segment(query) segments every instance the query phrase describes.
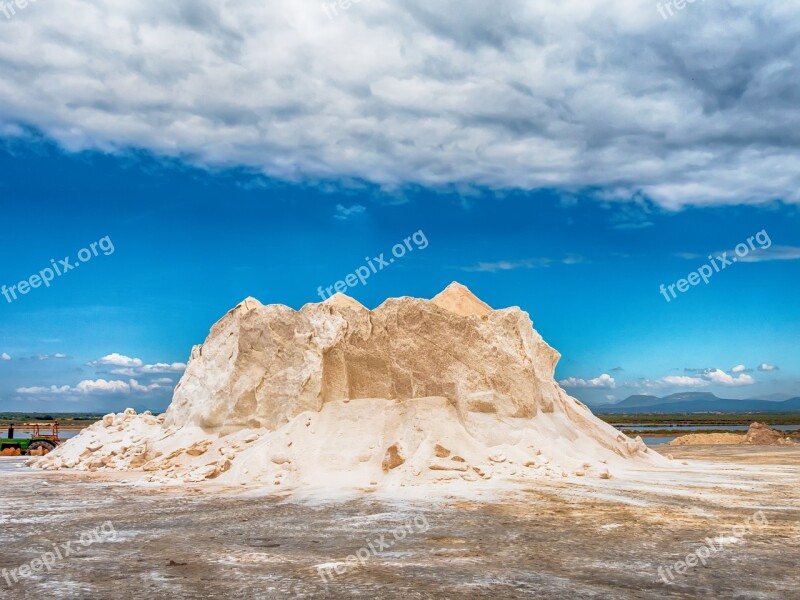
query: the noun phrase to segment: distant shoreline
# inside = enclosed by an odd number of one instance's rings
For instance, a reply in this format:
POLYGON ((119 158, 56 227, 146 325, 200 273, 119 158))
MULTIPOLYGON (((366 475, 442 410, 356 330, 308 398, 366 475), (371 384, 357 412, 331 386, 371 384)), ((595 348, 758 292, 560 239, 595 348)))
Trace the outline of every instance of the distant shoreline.
MULTIPOLYGON (((599 418, 630 436, 655 437, 668 437, 688 433, 741 433, 733 429, 706 429, 702 427, 746 427, 755 421, 764 422, 770 425, 797 425, 797 429, 785 431, 793 438, 800 439, 800 413, 719 413, 715 414, 659 413, 644 413, 640 414, 596 414, 599 418), (663 426, 665 429, 639 429, 639 427, 663 426), (690 431, 681 427, 701 427, 690 431), (676 429, 669 429, 665 426, 672 426, 676 429)), ((58 418, 60 430, 66 432, 76 432, 84 429, 103 418, 103 413, 17 413, 0 413, 0 437, 3 437, 3 431, 12 423, 16 429, 21 429, 24 422, 51 422, 58 418)))
MULTIPOLYGON (((71 432, 80 431, 102 419, 103 414, 83 413, 43 413, 13 412, 0 412, 0 438, 5 437, 9 426, 13 424, 14 428, 22 433, 25 428, 23 423, 51 423, 58 419, 60 432, 71 432)), ((43 433, 46 433, 48 427, 43 427, 43 433)))
POLYGON ((617 427, 634 429, 638 426, 705 426, 748 426, 753 422, 762 422, 772 425, 796 425, 800 428, 800 412, 776 413, 728 413, 724 412, 714 413, 630 413, 623 414, 615 413, 605 413, 593 411, 596 416, 607 423, 617 427))

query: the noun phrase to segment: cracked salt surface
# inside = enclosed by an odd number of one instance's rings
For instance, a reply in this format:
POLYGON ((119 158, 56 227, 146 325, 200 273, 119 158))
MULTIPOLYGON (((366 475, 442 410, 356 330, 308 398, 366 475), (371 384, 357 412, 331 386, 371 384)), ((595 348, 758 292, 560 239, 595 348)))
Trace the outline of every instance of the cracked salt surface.
MULTIPOLYGON (((800 467, 779 477, 767 468, 756 483, 742 479, 738 505, 731 505, 729 491, 717 492, 718 476, 700 471, 690 473, 692 483, 709 492, 701 499, 679 496, 653 485, 652 475, 642 474, 642 483, 615 490, 611 497, 597 497, 604 485, 548 482, 525 491, 495 495, 490 502, 459 497, 429 502, 422 500, 384 502, 373 495, 315 503, 229 494, 220 489, 190 492, 178 489, 129 490, 114 483, 104 484, 88 478, 46 472, 18 478, 13 472, 0 475, 0 486, 14 497, 41 491, 40 506, 52 503, 59 508, 58 538, 65 541, 106 520, 114 522, 119 540, 86 548, 83 558, 63 561, 59 568, 13 591, 20 597, 129 599, 134 598, 215 598, 378 597, 392 599, 464 597, 491 599, 589 597, 612 600, 635 588, 638 598, 661 600, 671 595, 787 599, 799 588, 800 514, 796 491, 800 485, 800 467), (772 505, 768 528, 748 534, 747 543, 729 543, 709 566, 670 586, 658 580, 657 567, 681 559, 704 538, 718 535, 750 515, 754 505, 772 505), (431 523, 428 532, 414 533, 353 569, 342 559, 418 512, 431 523), (348 569, 326 586, 320 578, 316 567, 337 564, 348 569), (626 494, 645 494, 643 507, 619 501, 626 494), (92 505, 99 494, 104 501, 89 511, 81 507, 92 505)), ((45 542, 30 543, 53 525, 37 520, 41 507, 23 504, 2 507, 0 568, 16 568, 45 550, 45 542)))

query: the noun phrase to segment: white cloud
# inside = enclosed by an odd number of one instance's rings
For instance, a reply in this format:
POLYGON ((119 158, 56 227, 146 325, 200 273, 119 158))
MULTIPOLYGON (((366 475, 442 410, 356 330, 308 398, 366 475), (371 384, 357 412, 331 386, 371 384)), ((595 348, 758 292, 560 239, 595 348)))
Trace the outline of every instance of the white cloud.
POLYGON ((137 375, 137 370, 133 368, 121 368, 117 369, 110 370, 111 374, 125 376, 129 377, 133 377, 137 375))
POLYGON ((463 267, 462 270, 470 272, 490 272, 507 271, 521 269, 526 269, 543 268, 555 264, 573 265, 583 263, 584 259, 583 256, 571 254, 562 259, 553 259, 544 257, 523 259, 519 260, 504 260, 493 262, 481 262, 473 266, 463 267))
POLYGON ((719 369, 690 369, 698 374, 694 376, 675 375, 663 377, 655 380, 643 379, 630 384, 634 387, 638 387, 655 389, 675 387, 696 388, 704 387, 714 384, 726 386, 742 386, 756 383, 752 377, 744 372, 746 368, 742 365, 738 365, 731 370, 734 375, 729 374, 719 369))
POLYGON ((755 380, 749 375, 745 374, 741 374, 735 377, 726 373, 719 369, 715 369, 708 372, 705 376, 710 382, 726 386, 734 386, 751 385, 755 383, 755 380))
POLYGON ((145 375, 169 373, 179 373, 184 371, 187 367, 186 363, 176 362, 174 363, 159 363, 147 365, 143 365, 137 368, 127 368, 115 369, 110 372, 113 374, 132 377, 139 375, 145 375))
POLYGON ((155 382, 154 382, 149 385, 141 385, 136 379, 130 379, 129 386, 131 391, 143 392, 147 392, 159 389, 161 388, 161 385, 155 382))
POLYGON ((349 207, 346 207, 340 204, 338 204, 335 209, 334 218, 338 220, 346 220, 352 216, 362 214, 366 212, 366 207, 359 205, 353 205, 349 207))
POLYGON ((8 361, 12 360, 12 358, 8 353, 4 352, 1 354, 0 355, 0 360, 4 361, 8 361))
POLYGON ((107 366, 116 366, 121 368, 111 369, 111 374, 129 377, 135 377, 139 375, 144 375, 168 373, 178 373, 184 371, 187 365, 181 362, 167 363, 144 364, 142 360, 138 358, 133 358, 123 355, 117 353, 113 353, 97 360, 86 363, 90 366, 96 367, 107 366))
POLYGON ((330 20, 318 0, 284 2, 187 0, 163 3, 61 0, 35 6, 3 23, 0 46, 0 133, 19 136, 30 126, 72 151, 92 148, 114 153, 136 148, 210 167, 247 166, 283 180, 319 179, 366 180, 390 189, 401 184, 448 185, 530 189, 606 189, 607 201, 649 197, 670 209, 687 204, 762 203, 778 198, 800 202, 800 90, 800 47, 795 43, 800 4, 738 1, 697 5, 665 22, 653 3, 622 0, 506 0, 501 3, 444 1, 362 2, 330 20))
POLYGON ((779 366, 771 365, 767 363, 761 363, 758 368, 759 371, 765 372, 769 372, 777 370, 779 370, 779 366))
MULTIPOLYGON (((741 262, 763 262, 789 260, 800 260, 800 247, 786 246, 775 245, 765 249, 756 246, 756 251, 751 251, 743 257, 737 255, 737 260, 741 262)), ((733 256, 736 252, 728 250, 729 256, 733 256)))
POLYGON ((16 392, 22 394, 33 394, 37 395, 46 394, 65 394, 71 392, 72 390, 69 385, 59 386, 52 385, 48 387, 21 387, 16 389, 16 392))
POLYGON ((504 260, 493 262, 481 262, 476 265, 462 268, 462 270, 472 272, 490 272, 507 271, 519 269, 530 269, 540 267, 545 267, 552 263, 552 260, 545 258, 537 259, 509 260, 504 260))
POLYGON ((108 366, 131 367, 142 367, 143 361, 138 358, 133 358, 116 353, 112 353, 88 364, 91 366, 108 366))
POLYGON ((29 395, 68 395, 81 394, 85 395, 94 394, 127 394, 132 392, 147 393, 163 389, 162 383, 154 382, 148 385, 143 385, 133 378, 128 381, 97 379, 95 380, 84 380, 73 386, 66 385, 60 386, 52 385, 48 387, 21 387, 16 389, 17 393, 29 395))
POLYGON ((107 381, 103 379, 98 379, 96 380, 85 380, 80 382, 75 386, 74 391, 85 393, 101 392, 120 393, 126 393, 130 391, 130 386, 128 383, 121 381, 107 381))
POLYGON ((658 383, 668 386, 689 387, 700 387, 708 385, 708 381, 698 377, 680 376, 667 376, 658 381, 658 383))
POLYGON ((66 354, 60 353, 56 353, 54 354, 43 354, 37 355, 36 359, 40 361, 55 360, 61 359, 65 359, 70 358, 66 354))
POLYGON ((591 388, 615 388, 616 383, 614 378, 607 374, 603 374, 598 377, 588 380, 572 377, 563 380, 559 382, 561 386, 566 387, 591 388))
POLYGON ((186 363, 176 362, 174 363, 158 363, 150 365, 143 365, 138 371, 139 373, 144 374, 171 373, 183 372, 187 367, 186 363))

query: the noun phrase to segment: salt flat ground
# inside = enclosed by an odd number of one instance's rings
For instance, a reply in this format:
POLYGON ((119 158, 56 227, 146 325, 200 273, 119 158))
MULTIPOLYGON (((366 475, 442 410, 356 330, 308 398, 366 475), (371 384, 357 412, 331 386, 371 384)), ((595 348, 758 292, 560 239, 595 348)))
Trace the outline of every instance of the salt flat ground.
POLYGON ((18 458, 0 461, 0 598, 116 599, 149 598, 449 598, 461 600, 471 598, 800 598, 800 450, 789 447, 669 447, 675 459, 669 471, 643 470, 607 481, 577 479, 526 484, 515 492, 462 499, 444 496, 400 501, 374 494, 361 494, 357 499, 301 501, 260 495, 257 490, 227 490, 199 487, 163 489, 58 472, 36 472, 17 468, 18 458), (11 571, 72 540, 69 556, 9 586, 1 570, 11 571), (706 544, 707 538, 722 540, 706 560, 667 583, 659 576, 658 567, 671 567, 706 544), (732 529, 760 510, 767 522, 736 538, 732 529), (78 544, 82 534, 110 523, 115 533, 85 546, 78 544), (362 565, 343 567, 344 560, 361 549, 370 554, 362 565), (316 567, 337 564, 341 573, 323 581, 316 567), (407 522, 404 538, 395 540, 395 532, 407 522))

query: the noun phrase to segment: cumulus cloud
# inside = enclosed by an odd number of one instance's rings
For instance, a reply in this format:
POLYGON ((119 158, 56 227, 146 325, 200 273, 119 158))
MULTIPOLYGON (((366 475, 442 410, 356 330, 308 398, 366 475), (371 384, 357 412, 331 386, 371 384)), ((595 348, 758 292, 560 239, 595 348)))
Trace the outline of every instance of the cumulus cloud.
POLYGON ((708 372, 705 376, 711 383, 727 386, 734 386, 751 385, 755 383, 755 380, 749 375, 745 374, 741 374, 737 376, 733 376, 719 369, 715 369, 708 372))
POLYGON ((700 387, 708 385, 708 381, 698 377, 680 376, 667 376, 658 381, 659 384, 663 384, 667 386, 688 387, 700 387))
POLYGON ((116 353, 111 354, 86 364, 93 367, 112 366, 121 367, 110 370, 111 374, 129 377, 134 377, 140 375, 146 375, 170 373, 179 373, 185 370, 187 365, 181 362, 146 364, 139 358, 133 358, 116 353))
POLYGON ((138 358, 133 358, 116 353, 112 353, 99 359, 86 363, 90 366, 108 366, 131 367, 142 367, 143 361, 138 358))
POLYGON ((0 355, 0 360, 4 361, 8 361, 12 360, 12 358, 8 353, 4 352, 1 354, 0 355))
POLYGON ((738 365, 731 369, 732 375, 718 368, 695 369, 683 369, 696 374, 692 376, 680 375, 667 376, 654 380, 643 378, 632 385, 635 387, 640 387, 656 389, 675 387, 697 388, 704 387, 714 384, 725 386, 738 386, 751 385, 757 383, 752 377, 745 373, 746 369, 743 365, 738 365))
POLYGON ((598 377, 588 380, 572 377, 563 380, 559 382, 561 386, 565 387, 588 388, 614 388, 616 385, 615 379, 607 374, 603 374, 598 377))
MULTIPOLYGON (((331 20, 318 0, 288 2, 185 0, 163 3, 62 0, 32 5, 4 25, 0 43, 0 133, 18 136, 31 127, 73 151, 90 148, 115 153, 134 147, 208 167, 249 167, 281 180, 366 180, 390 189, 407 184, 493 188, 603 190, 607 201, 646 197, 669 209, 692 204, 800 201, 800 45, 796 44, 800 4, 739 1, 697 3, 666 22, 652 3, 623 0, 507 0, 466 3, 455 0, 358 3, 331 20)), ((647 227, 647 218, 637 218, 620 226, 647 227)))
POLYGON ((779 366, 771 365, 767 363, 761 363, 758 368, 759 371, 765 372, 769 372, 777 370, 779 370, 779 366))
POLYGON ((75 387, 75 391, 83 393, 104 392, 118 393, 119 392, 130 392, 130 384, 122 381, 107 381, 103 379, 98 379, 96 380, 85 380, 78 383, 75 387))
POLYGON ((167 373, 178 373, 184 371, 187 365, 184 363, 175 362, 170 364, 164 363, 158 363, 151 365, 144 365, 138 368, 129 368, 115 369, 111 371, 112 374, 130 377, 134 377, 138 375, 147 375, 167 373))
POLYGON ((95 380, 84 380, 73 386, 66 385, 60 386, 52 385, 48 387, 21 387, 16 389, 16 393, 28 395, 60 395, 81 394, 85 395, 94 394, 127 394, 133 392, 147 393, 162 389, 162 384, 157 382, 147 385, 143 385, 133 378, 128 381, 97 379, 95 380))
POLYGON ((139 384, 138 380, 132 379, 129 382, 129 386, 131 391, 142 392, 148 392, 156 390, 161 389, 161 384, 154 382, 148 385, 139 384))

